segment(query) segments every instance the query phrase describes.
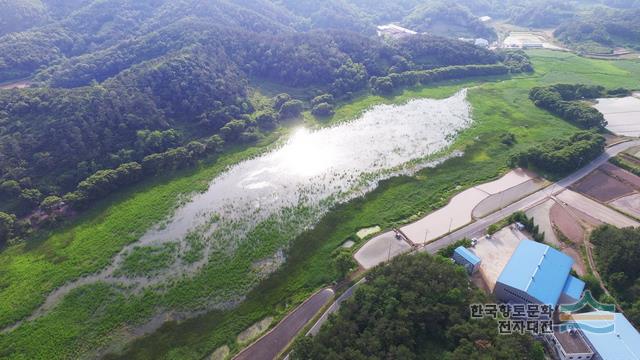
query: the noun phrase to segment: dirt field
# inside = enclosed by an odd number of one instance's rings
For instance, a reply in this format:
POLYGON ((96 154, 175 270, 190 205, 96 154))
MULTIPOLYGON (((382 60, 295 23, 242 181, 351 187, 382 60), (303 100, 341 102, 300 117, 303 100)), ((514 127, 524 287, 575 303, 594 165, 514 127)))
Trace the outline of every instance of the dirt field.
POLYGON ((494 234, 491 239, 481 238, 475 247, 471 249, 481 260, 479 271, 486 285, 492 292, 499 276, 522 239, 526 239, 528 237, 518 231, 507 227, 494 234))
MULTIPOLYGON (((401 229, 413 243, 418 244, 427 243, 444 235, 471 222, 474 208, 486 198, 527 182, 531 180, 533 175, 526 171, 519 169, 515 169, 497 180, 468 189, 453 197, 449 203, 444 207, 411 224, 404 226, 401 229)), ((502 206, 505 206, 511 203, 510 197, 505 196, 502 206)))
POLYGON ((610 224, 620 228, 632 226, 636 227, 640 225, 637 221, 631 219, 599 203, 573 191, 567 189, 556 196, 557 198, 577 210, 602 222, 610 224))
POLYGON ((380 225, 367 228, 361 229, 355 234, 359 237, 357 238, 363 239, 368 236, 377 233, 381 231, 380 225))
POLYGON ((572 189, 579 192, 587 195, 601 202, 607 202, 622 197, 630 195, 634 192, 634 188, 610 175, 606 172, 600 170, 596 170, 588 175, 578 183, 572 186, 572 189))
POLYGON ((640 194, 637 193, 632 195, 618 199, 610 203, 610 205, 620 210, 621 211, 637 218, 640 218, 640 194))
POLYGON ((468 224, 472 219, 471 215, 475 206, 488 196, 488 194, 475 188, 470 188, 452 198, 450 202, 444 207, 411 224, 404 226, 401 229, 409 238, 413 243, 420 244, 428 242, 446 234, 450 231, 468 224))
POLYGON ((635 158, 640 160, 640 147, 636 147, 632 148, 625 152, 627 153, 635 158))
POLYGON ((584 242, 585 230, 578 222, 579 217, 575 214, 570 213, 570 211, 559 204, 555 203, 550 210, 550 216, 552 224, 563 234, 573 242, 577 244, 581 244, 584 242))
POLYGON ((545 232, 545 241, 555 246, 559 247, 562 245, 556 236, 553 227, 550 216, 550 212, 556 201, 549 199, 544 202, 526 211, 526 215, 534 219, 535 224, 539 226, 541 232, 545 232))
POLYGON ((640 177, 637 176, 629 172, 614 165, 609 163, 604 163, 599 169, 603 171, 632 187, 640 191, 640 177))
POLYGON ((365 269, 369 269, 392 258, 397 255, 410 251, 411 247, 406 241, 396 239, 394 232, 387 232, 371 239, 358 250, 354 256, 357 262, 365 269))
POLYGON ((519 169, 514 169, 506 174, 502 177, 494 181, 482 184, 475 187, 480 190, 489 194, 496 194, 513 187, 519 185, 532 179, 536 177, 536 175, 527 170, 519 169))
POLYGON ((534 217, 535 224, 539 226, 540 231, 545 233, 545 242, 555 247, 560 249, 574 260, 574 264, 573 268, 580 276, 586 272, 586 268, 580 252, 577 250, 583 241, 584 230, 573 217, 570 216, 569 212, 552 199, 548 200, 537 206, 528 210, 526 213, 529 217, 534 217), (556 233, 556 228, 576 244, 570 245, 560 241, 556 233))
POLYGON ((480 218, 490 214, 495 211, 543 188, 546 183, 538 179, 531 179, 514 186, 504 191, 492 195, 482 200, 473 210, 471 215, 475 218, 480 218))

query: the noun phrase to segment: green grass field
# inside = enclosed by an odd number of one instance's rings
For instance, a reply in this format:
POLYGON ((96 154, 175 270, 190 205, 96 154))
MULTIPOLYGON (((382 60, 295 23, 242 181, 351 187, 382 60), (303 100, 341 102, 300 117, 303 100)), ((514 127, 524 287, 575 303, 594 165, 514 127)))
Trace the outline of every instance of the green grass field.
MULTIPOLYGON (((238 249, 236 256, 211 262, 199 275, 129 296, 116 287, 99 284, 78 288, 47 314, 0 336, 0 357, 20 359, 52 358, 77 358, 91 354, 91 350, 112 343, 119 343, 128 336, 125 326, 144 322, 158 309, 190 310, 202 307, 204 300, 221 295, 231 295, 253 287, 243 302, 231 310, 211 312, 179 324, 169 322, 158 331, 127 346, 119 356, 124 359, 199 359, 225 343, 236 352, 235 336, 249 325, 269 315, 279 318, 317 288, 334 280, 335 275, 331 265, 331 253, 360 228, 377 225, 387 228, 418 214, 423 214, 445 204, 451 196, 470 186, 496 177, 507 170, 506 161, 511 153, 552 137, 567 135, 576 130, 573 126, 535 107, 527 98, 531 86, 561 82, 598 84, 610 87, 636 87, 640 78, 640 63, 627 61, 611 62, 580 58, 570 54, 535 51, 531 53, 537 73, 508 79, 478 79, 452 82, 406 91, 394 97, 364 96, 340 107, 333 118, 318 123, 307 114, 306 122, 321 126, 354 118, 372 105, 382 103, 401 103, 416 97, 446 97, 464 87, 471 87, 468 100, 473 104, 474 125, 460 135, 453 147, 464 151, 464 156, 452 159, 433 169, 426 169, 411 177, 399 177, 382 182, 378 188, 364 197, 336 207, 312 229, 299 236, 290 246, 286 265, 259 284, 245 274, 253 259, 272 253, 287 239, 268 223, 254 231, 252 245, 238 249), (505 130, 515 134, 517 142, 512 148, 500 143, 499 137, 505 130)), ((123 192, 100 204, 69 226, 41 239, 8 248, 0 256, 0 325, 6 326, 28 315, 40 305, 49 292, 68 281, 101 270, 125 244, 133 242, 153 224, 163 220, 177 205, 181 195, 205 189, 208 182, 227 166, 264 151, 270 142, 258 146, 231 152, 211 164, 143 184, 123 192)), ((153 261, 133 261, 129 271, 145 273, 162 263, 162 255, 153 261)), ((306 209, 294 209, 290 216, 304 216, 306 209)))

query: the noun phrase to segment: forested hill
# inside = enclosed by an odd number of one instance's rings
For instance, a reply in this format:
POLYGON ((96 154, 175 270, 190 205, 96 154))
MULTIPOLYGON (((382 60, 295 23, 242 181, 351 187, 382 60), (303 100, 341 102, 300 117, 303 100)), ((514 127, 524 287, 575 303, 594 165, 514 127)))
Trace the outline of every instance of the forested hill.
MULTIPOLYGON (((559 39, 573 48, 588 53, 608 53, 612 52, 614 48, 622 46, 635 49, 640 51, 640 2, 637 2, 635 8, 620 9, 602 8, 597 8, 586 14, 571 21, 566 22, 556 29, 554 35, 559 39)), ((632 5, 630 1, 628 5, 632 5)))
POLYGON ((319 116, 330 115, 336 100, 370 88, 382 94, 402 86, 477 75, 499 75, 514 71, 531 70, 526 57, 515 54, 499 54, 461 41, 425 34, 399 40, 386 40, 376 36, 371 18, 361 14, 358 6, 340 1, 335 3, 346 7, 345 12, 332 12, 338 19, 327 16, 317 23, 312 19, 330 4, 276 3, 265 0, 227 1, 104 0, 78 3, 67 15, 48 15, 41 25, 0 37, 0 79, 8 80, 30 75, 33 87, 0 91, 0 211, 23 216, 38 208, 47 211, 59 209, 63 201, 79 208, 143 178, 193 164, 233 144, 254 142, 275 127, 280 120, 296 116, 306 107, 319 116), (263 81, 292 89, 291 93, 309 93, 311 97, 298 99, 283 94, 267 102, 250 99, 250 87, 260 86, 263 81), (352 13, 358 21, 346 20, 352 13))

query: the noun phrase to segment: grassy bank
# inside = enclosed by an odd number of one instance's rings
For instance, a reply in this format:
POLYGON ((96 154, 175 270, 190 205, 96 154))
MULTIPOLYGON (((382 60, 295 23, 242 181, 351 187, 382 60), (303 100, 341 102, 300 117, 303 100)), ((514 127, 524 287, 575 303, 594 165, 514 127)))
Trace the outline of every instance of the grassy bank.
MULTIPOLYGON (((640 78, 640 63, 610 62, 579 58, 569 54, 538 51, 532 53, 537 72, 508 80, 488 82, 454 82, 406 91, 392 98, 366 96, 340 107, 333 118, 321 121, 323 126, 353 118, 372 105, 382 103, 401 103, 416 97, 446 97, 464 87, 474 86, 468 95, 473 107, 474 125, 459 137, 454 147, 465 152, 464 156, 452 159, 433 169, 426 169, 411 177, 399 177, 382 182, 378 188, 364 197, 336 207, 311 230, 297 237, 291 246, 284 266, 249 293, 245 301, 232 310, 211 312, 180 324, 169 323, 152 335, 131 344, 121 358, 155 358, 198 359, 225 343, 236 351, 235 337, 239 332, 268 315, 281 316, 320 286, 334 280, 330 254, 347 238, 361 228, 376 224, 387 228, 417 214, 423 214, 444 205, 451 196, 472 185, 497 177, 506 170, 506 161, 511 153, 552 137, 568 135, 577 129, 536 107, 528 99, 528 91, 533 86, 558 82, 598 83, 609 87, 634 86, 640 78), (516 135, 516 144, 510 147, 500 142, 500 135, 507 131, 516 135)), ((176 205, 176 199, 183 194, 204 189, 208 181, 230 164, 263 151, 263 146, 224 155, 218 162, 168 178, 148 182, 116 196, 86 215, 75 224, 39 241, 9 248, 0 255, 0 322, 5 325, 30 313, 52 289, 69 280, 101 269, 124 244, 132 242, 152 224, 162 220, 176 205)), ((127 296, 113 287, 99 284, 77 289, 48 314, 0 337, 0 357, 49 358, 75 358, 112 340, 109 336, 129 336, 123 329, 125 324, 143 321, 157 308, 176 309, 197 308, 204 295, 212 296, 219 290, 248 285, 235 283, 246 269, 248 260, 237 257, 210 266, 196 277, 173 284, 164 291, 148 291, 142 294, 127 296)), ((254 248, 239 249, 239 256, 267 253, 282 242, 281 236, 265 230, 262 236, 270 239, 254 248)))

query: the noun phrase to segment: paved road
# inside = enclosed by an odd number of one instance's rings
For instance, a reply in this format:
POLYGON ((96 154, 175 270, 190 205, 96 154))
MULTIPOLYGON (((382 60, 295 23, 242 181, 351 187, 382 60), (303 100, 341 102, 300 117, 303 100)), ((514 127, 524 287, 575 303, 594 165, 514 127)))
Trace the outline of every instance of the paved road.
POLYGON ((306 335, 316 335, 319 331, 321 327, 327 320, 330 315, 338 310, 341 304, 346 300, 352 296, 355 291, 361 284, 365 282, 365 278, 363 278, 345 291, 322 315, 307 333, 306 335))
MULTIPOLYGON (((609 148, 600 156, 589 164, 579 170, 555 183, 516 202, 496 212, 467 225, 460 229, 450 234, 432 242, 421 248, 417 251, 427 251, 430 253, 434 253, 462 238, 466 237, 471 238, 483 234, 486 228, 492 224, 497 222, 517 211, 527 209, 544 201, 551 196, 557 194, 581 179, 606 162, 612 157, 632 147, 640 145, 640 140, 636 140, 615 145, 609 148)), ((337 311, 341 303, 352 296, 357 287, 363 283, 365 279, 363 279, 351 287, 333 303, 327 311, 326 311, 306 335, 315 335, 331 313, 337 311)))
POLYGON ((422 247, 419 251, 426 251, 430 253, 435 253, 440 249, 445 247, 464 237, 472 238, 483 234, 485 229, 492 224, 497 222, 515 212, 520 210, 524 210, 540 203, 550 196, 557 194, 584 177, 600 166, 605 163, 612 157, 632 147, 640 145, 640 140, 636 140, 615 145, 609 148, 600 156, 589 164, 579 170, 559 181, 508 206, 496 212, 478 220, 452 233, 422 247))
POLYGON ((293 340, 298 333, 317 313, 334 295, 333 289, 326 288, 313 295, 286 317, 269 332, 237 355, 234 359, 239 360, 272 360, 285 349, 288 344, 293 340))

